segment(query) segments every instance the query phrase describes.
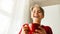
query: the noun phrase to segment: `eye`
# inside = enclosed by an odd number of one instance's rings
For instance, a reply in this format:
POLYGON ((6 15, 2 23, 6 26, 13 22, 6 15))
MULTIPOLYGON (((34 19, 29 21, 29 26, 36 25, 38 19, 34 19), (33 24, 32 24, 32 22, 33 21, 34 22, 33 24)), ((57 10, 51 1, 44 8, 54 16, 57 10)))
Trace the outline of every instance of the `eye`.
POLYGON ((40 9, 38 12, 39 13, 41 13, 40 9))

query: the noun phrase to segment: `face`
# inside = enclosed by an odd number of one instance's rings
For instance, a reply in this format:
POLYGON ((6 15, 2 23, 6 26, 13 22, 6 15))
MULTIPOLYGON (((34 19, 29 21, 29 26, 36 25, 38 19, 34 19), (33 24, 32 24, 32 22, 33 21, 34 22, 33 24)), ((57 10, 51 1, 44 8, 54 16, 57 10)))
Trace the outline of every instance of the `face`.
POLYGON ((32 11, 31 12, 31 18, 34 19, 38 19, 39 20, 43 18, 45 16, 43 16, 41 11, 39 7, 34 7, 32 11))

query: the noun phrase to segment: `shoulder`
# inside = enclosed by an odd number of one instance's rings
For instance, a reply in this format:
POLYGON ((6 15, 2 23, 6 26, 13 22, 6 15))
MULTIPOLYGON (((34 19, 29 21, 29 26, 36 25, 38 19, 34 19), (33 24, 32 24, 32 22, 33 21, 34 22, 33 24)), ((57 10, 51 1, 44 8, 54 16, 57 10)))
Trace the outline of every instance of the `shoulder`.
POLYGON ((48 30, 52 30, 53 29, 49 26, 46 26, 42 25, 42 27, 48 30))
POLYGON ((47 29, 51 29, 51 27, 49 26, 42 25, 42 27, 47 29))
POLYGON ((50 26, 46 26, 42 25, 42 26, 46 31, 48 34, 53 34, 52 29, 50 26))

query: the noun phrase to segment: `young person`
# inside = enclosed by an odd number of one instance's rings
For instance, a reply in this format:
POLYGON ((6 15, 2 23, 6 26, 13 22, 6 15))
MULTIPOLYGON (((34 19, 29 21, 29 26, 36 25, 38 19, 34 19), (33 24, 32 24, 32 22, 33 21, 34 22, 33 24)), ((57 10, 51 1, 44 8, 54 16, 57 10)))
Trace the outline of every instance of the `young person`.
POLYGON ((35 4, 31 9, 31 17, 33 21, 31 24, 24 24, 19 33, 20 34, 53 34, 52 31, 52 29, 48 26, 41 25, 41 21, 44 17, 44 11, 39 5, 35 4))

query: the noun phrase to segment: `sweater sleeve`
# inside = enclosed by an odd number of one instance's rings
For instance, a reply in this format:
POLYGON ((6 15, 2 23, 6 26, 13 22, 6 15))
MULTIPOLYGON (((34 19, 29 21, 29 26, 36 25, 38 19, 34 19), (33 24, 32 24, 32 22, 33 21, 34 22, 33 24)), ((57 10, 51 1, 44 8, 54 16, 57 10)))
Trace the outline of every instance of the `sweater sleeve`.
POLYGON ((51 27, 47 26, 47 34, 53 34, 51 27))
POLYGON ((20 31, 18 34, 21 34, 22 30, 22 27, 20 31))

